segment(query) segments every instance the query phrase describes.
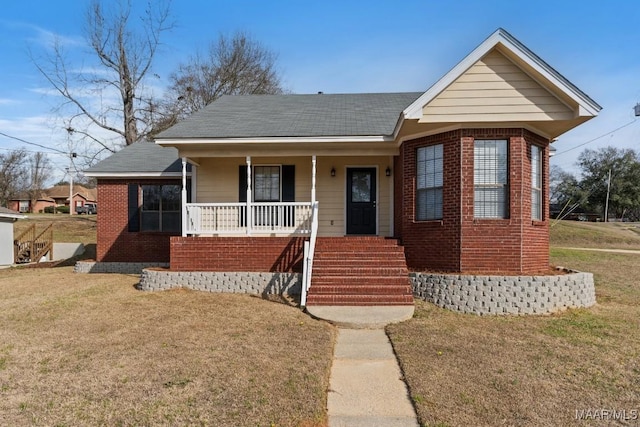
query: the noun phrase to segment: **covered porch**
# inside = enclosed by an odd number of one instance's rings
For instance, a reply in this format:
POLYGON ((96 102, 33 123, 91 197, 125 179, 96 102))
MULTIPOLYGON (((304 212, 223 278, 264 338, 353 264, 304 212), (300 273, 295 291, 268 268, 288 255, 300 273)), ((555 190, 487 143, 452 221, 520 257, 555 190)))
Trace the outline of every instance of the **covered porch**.
POLYGON ((238 157, 182 157, 182 236, 213 237, 240 237, 244 236, 263 237, 310 237, 315 221, 319 236, 334 237, 352 235, 393 236, 393 156, 317 156, 312 154, 307 156, 268 157, 263 155, 238 157), (191 163, 191 181, 188 182, 187 166, 191 163))

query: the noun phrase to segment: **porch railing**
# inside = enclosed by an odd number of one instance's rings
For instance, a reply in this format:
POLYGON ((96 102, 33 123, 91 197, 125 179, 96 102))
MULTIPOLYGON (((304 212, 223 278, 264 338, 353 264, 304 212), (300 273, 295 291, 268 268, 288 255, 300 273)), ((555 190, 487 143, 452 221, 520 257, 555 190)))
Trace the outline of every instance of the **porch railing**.
POLYGON ((310 234, 312 226, 311 214, 313 205, 309 202, 252 202, 248 211, 246 203, 190 203, 186 205, 186 234, 270 234, 274 233, 293 234, 310 234))

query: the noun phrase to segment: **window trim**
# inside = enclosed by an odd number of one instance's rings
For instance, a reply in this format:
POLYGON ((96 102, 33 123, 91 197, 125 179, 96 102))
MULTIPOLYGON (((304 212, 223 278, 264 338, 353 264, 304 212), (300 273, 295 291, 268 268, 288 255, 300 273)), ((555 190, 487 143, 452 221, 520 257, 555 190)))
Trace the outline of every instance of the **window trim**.
MULTIPOLYGON (((415 152, 416 164, 416 174, 415 172, 416 180, 415 187, 414 220, 417 222, 442 221, 444 214, 444 143, 437 143, 439 144, 434 144, 417 147, 415 152), (425 179, 425 187, 419 187, 418 178, 419 174, 418 170, 419 156, 419 151, 423 149, 434 148, 439 146, 441 147, 442 153, 441 157, 435 157, 431 160, 440 160, 440 169, 442 173, 442 181, 440 186, 427 186, 425 179), (440 193, 440 198, 441 202, 439 216, 437 215, 430 217, 427 215, 423 218, 419 216, 420 209, 418 207, 420 199, 419 194, 423 191, 428 193, 431 191, 440 193)), ((425 206, 425 214, 429 211, 427 201, 427 206, 425 206)), ((425 169, 425 178, 429 175, 425 169)), ((431 159, 425 158, 425 162, 431 159)), ((435 210, 437 205, 433 205, 435 210)))
POLYGON ((252 185, 252 202, 259 203, 278 203, 282 202, 283 181, 282 164, 256 164, 252 166, 252 173, 251 177, 252 185), (270 200, 272 201, 262 200, 256 200, 256 193, 257 195, 256 186, 256 175, 255 169, 259 167, 278 167, 278 186, 279 184, 278 193, 278 200, 276 201, 270 200))
POLYGON ((137 231, 143 233, 171 233, 173 234, 181 232, 182 226, 182 207, 181 209, 182 202, 181 193, 182 189, 181 184, 162 183, 160 184, 145 183, 143 184, 138 184, 138 217, 139 225, 137 231), (162 186, 173 186, 178 187, 180 191, 180 195, 179 199, 180 207, 179 211, 171 210, 166 211, 163 209, 162 196, 162 186), (159 210, 144 210, 144 186, 150 186, 159 187, 159 210), (164 212, 175 214, 179 214, 178 228, 175 230, 163 230, 163 216, 164 212), (144 229, 143 225, 145 212, 149 213, 149 214, 158 212, 158 229, 144 229))
POLYGON ((543 185, 544 151, 543 147, 531 143, 531 217, 532 221, 543 221, 544 202, 543 201, 543 185), (537 150, 537 158, 535 163, 537 167, 537 173, 534 177, 534 150, 537 150), (534 212, 534 195, 537 194, 539 202, 536 210, 534 212))
MULTIPOLYGON (((494 139, 474 139, 473 151, 474 153, 473 158, 474 162, 473 167, 473 178, 474 182, 473 189, 474 198, 473 201, 473 214, 474 220, 506 220, 510 219, 510 181, 509 177, 510 169, 510 147, 508 138, 496 138, 494 139), (478 142, 502 142, 505 146, 504 163, 505 167, 504 171, 505 179, 504 183, 477 184, 476 177, 479 166, 476 162, 476 150, 478 142), (503 210, 504 214, 501 216, 490 216, 484 215, 480 216, 476 210, 476 193, 478 189, 501 189, 504 193, 504 201, 503 210)), ((500 161, 500 157, 494 157, 497 166, 499 166, 500 161)), ((500 169, 496 169, 496 176, 503 171, 500 169)), ((495 207, 499 208, 497 201, 495 207)), ((485 206, 489 204, 485 201, 485 206)))

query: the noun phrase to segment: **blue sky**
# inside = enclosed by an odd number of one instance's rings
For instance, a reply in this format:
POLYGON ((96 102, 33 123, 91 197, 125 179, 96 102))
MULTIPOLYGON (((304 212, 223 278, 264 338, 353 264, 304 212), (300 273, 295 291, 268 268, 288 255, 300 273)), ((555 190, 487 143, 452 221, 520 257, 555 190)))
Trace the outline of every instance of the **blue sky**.
MULTIPOLYGON (((593 0, 477 1, 406 0, 402 2, 382 1, 263 1, 222 0, 216 1, 174 0, 172 8, 176 27, 165 36, 153 70, 161 79, 153 84, 162 87, 175 67, 222 34, 245 31, 277 54, 279 70, 286 88, 294 93, 332 93, 425 91, 500 26, 508 31, 604 107, 598 117, 559 138, 555 145, 559 154, 551 162, 569 170, 575 170, 574 163, 582 149, 612 145, 640 150, 640 120, 634 121, 633 107, 640 101, 640 4, 630 0, 606 2, 593 0), (573 148, 597 138, 582 147, 573 148)), ((41 52, 55 35, 64 40, 70 59, 79 65, 87 62, 82 30, 84 12, 89 0, 23 0, 3 3, 0 15, 0 132, 63 151, 68 150, 65 133, 52 127, 55 115, 52 110, 59 102, 29 59, 28 51, 41 52)), ((0 151, 21 147, 31 150, 40 149, 0 136, 0 151)), ((59 177, 67 164, 63 156, 51 155, 59 177)), ((133 0, 137 8, 144 2, 133 0)))

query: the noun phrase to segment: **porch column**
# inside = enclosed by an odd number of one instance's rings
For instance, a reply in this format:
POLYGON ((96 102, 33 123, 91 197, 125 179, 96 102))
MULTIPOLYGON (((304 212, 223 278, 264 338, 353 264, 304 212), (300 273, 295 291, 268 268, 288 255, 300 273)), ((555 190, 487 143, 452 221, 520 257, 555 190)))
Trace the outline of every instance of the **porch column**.
POLYGON ((246 201, 246 234, 249 235, 251 234, 252 222, 252 210, 251 206, 252 198, 251 167, 251 156, 246 156, 247 172, 247 178, 246 201))
POLYGON ((181 223, 182 225, 181 230, 182 228, 182 238, 187 236, 187 183, 186 172, 187 174, 187 158, 182 156, 182 180, 181 203, 182 219, 181 223))
POLYGON ((311 201, 312 205, 316 200, 316 155, 312 155, 312 172, 311 201))

